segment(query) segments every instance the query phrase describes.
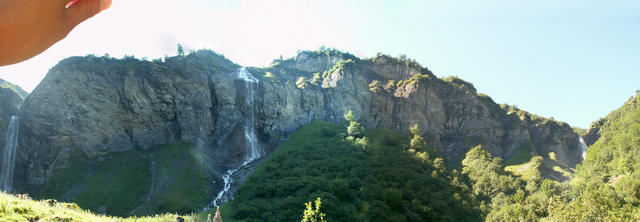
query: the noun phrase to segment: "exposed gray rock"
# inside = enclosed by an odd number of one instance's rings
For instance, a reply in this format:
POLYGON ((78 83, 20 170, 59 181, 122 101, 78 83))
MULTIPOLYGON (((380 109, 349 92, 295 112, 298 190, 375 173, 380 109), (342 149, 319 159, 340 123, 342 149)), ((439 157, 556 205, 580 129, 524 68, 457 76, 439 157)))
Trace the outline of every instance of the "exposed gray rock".
POLYGON ((21 121, 20 165, 16 171, 22 179, 15 182, 22 182, 25 188, 32 192, 38 189, 55 170, 65 168, 69 163, 70 156, 79 151, 89 159, 104 154, 136 148, 145 150, 177 141, 187 141, 195 144, 200 140, 211 144, 222 136, 221 132, 230 123, 215 124, 218 114, 223 114, 227 118, 242 118, 237 114, 228 115, 223 95, 216 95, 212 76, 221 75, 231 72, 238 66, 210 52, 200 52, 191 55, 187 58, 176 57, 160 64, 132 59, 117 60, 91 57, 66 59, 51 70, 42 82, 25 102, 20 112, 26 121, 21 121), (222 97, 221 103, 217 103, 218 97, 222 97))
MULTIPOLYGON (((550 152, 554 152, 559 160, 572 168, 580 161, 577 140, 578 136, 566 124, 539 118, 518 110, 523 119, 499 107, 490 98, 478 94, 471 84, 456 78, 439 79, 426 69, 414 63, 381 55, 369 60, 354 60, 350 62, 338 62, 331 70, 325 70, 321 83, 315 85, 309 81, 308 87, 301 89, 294 84, 292 80, 302 77, 312 79, 311 73, 306 70, 297 70, 295 66, 285 62, 268 68, 253 70, 255 75, 262 78, 261 86, 263 91, 262 130, 266 135, 282 135, 292 131, 316 118, 339 122, 347 111, 352 110, 357 119, 368 128, 383 126, 402 132, 408 132, 410 126, 418 124, 431 143, 454 163, 462 158, 466 151, 474 145, 481 144, 495 156, 507 159, 523 148, 529 149, 529 154, 546 156, 550 152), (369 84, 376 80, 386 86, 391 81, 393 86, 377 90, 371 89, 369 84)), ((329 59, 319 59, 322 64, 329 59)), ((314 54, 319 57, 331 55, 314 54)))
MULTIPOLYGON (((7 127, 9 123, 11 116, 18 114, 20 106, 24 100, 27 95, 26 92, 19 87, 10 83, 0 79, 0 141, 4 141, 5 133, 7 127)), ((4 142, 1 142, 2 146, 4 145, 4 142)))
MULTIPOLYGON (((237 65, 211 52, 200 51, 185 57, 173 57, 164 62, 148 62, 131 59, 119 60, 91 57, 65 59, 53 68, 42 82, 26 100, 21 111, 21 127, 19 165, 16 169, 17 181, 26 191, 37 192, 55 171, 68 165, 71 154, 81 151, 88 158, 133 148, 145 150, 176 141, 204 141, 219 169, 238 164, 242 151, 235 146, 242 121, 244 92, 239 89, 243 83, 236 76, 237 65)), ((428 141, 453 162, 460 160, 473 145, 482 144, 494 155, 507 159, 524 147, 532 154, 556 153, 558 159, 569 166, 573 166, 581 159, 576 136, 568 125, 524 115, 522 119, 495 104, 490 98, 478 94, 471 84, 458 79, 439 79, 428 70, 410 61, 397 59, 382 55, 370 60, 361 60, 349 54, 330 52, 302 52, 292 60, 278 60, 272 67, 248 69, 259 79, 256 102, 257 129, 261 142, 268 148, 280 143, 298 128, 316 119, 340 122, 347 111, 352 110, 357 120, 369 128, 382 126, 406 133, 411 125, 418 124, 428 141), (384 89, 375 89, 368 86, 375 80, 385 85, 384 89), (295 84, 301 77, 305 78, 306 84, 295 84), (319 82, 311 81, 319 76, 319 82)))
POLYGON ((605 119, 603 118, 593 123, 592 124, 583 137, 584 140, 586 145, 589 146, 593 145, 600 137, 600 131, 603 126, 605 123, 605 119))
MULTIPOLYGON (((5 143, 6 131, 10 122, 11 116, 19 114, 19 109, 26 95, 26 93, 19 87, 10 83, 0 79, 0 150, 4 149, 5 143), (25 94, 21 94, 22 91, 25 94)), ((0 166, 3 159, 2 157, 2 153, 0 153, 0 166)))

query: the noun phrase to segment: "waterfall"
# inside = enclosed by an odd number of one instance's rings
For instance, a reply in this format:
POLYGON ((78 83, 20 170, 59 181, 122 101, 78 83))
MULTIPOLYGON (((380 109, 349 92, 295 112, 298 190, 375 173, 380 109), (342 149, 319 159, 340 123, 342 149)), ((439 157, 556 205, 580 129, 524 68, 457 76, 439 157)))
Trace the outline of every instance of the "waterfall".
POLYGON ((222 190, 218 193, 216 197, 212 203, 213 206, 218 207, 219 205, 218 203, 222 204, 228 200, 228 198, 225 198, 225 194, 227 194, 231 187, 233 180, 231 177, 240 167, 239 168, 231 169, 226 172, 222 177, 224 182, 224 186, 222 190))
POLYGON ((219 192, 214 200, 213 199, 212 205, 216 207, 225 202, 229 199, 228 194, 233 182, 232 176, 240 169, 246 166, 264 155, 264 151, 260 146, 255 131, 256 120, 255 115, 255 90, 256 86, 259 81, 244 67, 243 67, 238 70, 238 78, 244 81, 245 88, 246 92, 244 100, 245 119, 244 124, 245 150, 245 157, 242 163, 238 168, 230 169, 222 176, 224 183, 223 189, 219 192))
POLYGON ((579 137, 579 144, 582 154, 583 161, 585 158, 586 160, 586 152, 588 148, 588 147, 582 137, 579 137))
POLYGON ((245 82, 246 94, 244 102, 247 110, 246 117, 244 135, 245 133, 246 154, 245 159, 242 165, 246 165, 261 157, 264 151, 260 148, 258 142, 255 132, 255 108, 254 104, 255 88, 259 80, 252 76, 244 66, 239 71, 238 77, 245 82))
POLYGON ((6 139, 4 148, 3 153, 3 157, 2 168, 0 171, 0 189, 8 193, 12 192, 13 175, 15 164, 16 149, 18 142, 18 117, 14 115, 10 118, 10 122, 6 134, 6 139))

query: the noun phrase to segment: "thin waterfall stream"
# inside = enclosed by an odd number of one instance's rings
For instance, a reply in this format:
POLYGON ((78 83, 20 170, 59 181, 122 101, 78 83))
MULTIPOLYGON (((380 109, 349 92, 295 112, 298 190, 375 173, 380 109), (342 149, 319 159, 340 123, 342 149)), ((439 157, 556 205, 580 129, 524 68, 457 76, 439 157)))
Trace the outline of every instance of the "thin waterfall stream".
POLYGON ((586 158, 586 152, 588 148, 588 147, 582 137, 579 137, 579 145, 582 153, 582 157, 584 161, 586 158))
POLYGON ((0 189, 8 193, 12 192, 13 174, 15 166, 16 150, 18 143, 18 130, 19 124, 17 116, 13 115, 10 120, 6 133, 5 144, 3 152, 3 158, 2 167, 0 171, 0 189))
POLYGON ((242 163, 239 167, 228 170, 222 177, 224 184, 223 189, 219 192, 214 200, 213 199, 212 205, 216 207, 230 200, 229 193, 233 180, 232 176, 240 169, 250 164, 264 155, 264 151, 259 144, 255 131, 256 120, 255 115, 255 88, 259 80, 253 76, 244 66, 238 70, 238 78, 244 81, 246 93, 244 103, 246 110, 246 118, 244 122, 245 151, 246 155, 242 163))

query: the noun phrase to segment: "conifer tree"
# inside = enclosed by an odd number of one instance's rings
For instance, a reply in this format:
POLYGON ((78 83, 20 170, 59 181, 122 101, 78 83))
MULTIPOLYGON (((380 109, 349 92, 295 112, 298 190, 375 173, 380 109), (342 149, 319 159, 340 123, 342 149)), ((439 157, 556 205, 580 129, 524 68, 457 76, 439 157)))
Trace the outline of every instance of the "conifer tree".
POLYGON ((184 56, 184 49, 182 45, 178 43, 177 46, 177 52, 178 56, 184 56))

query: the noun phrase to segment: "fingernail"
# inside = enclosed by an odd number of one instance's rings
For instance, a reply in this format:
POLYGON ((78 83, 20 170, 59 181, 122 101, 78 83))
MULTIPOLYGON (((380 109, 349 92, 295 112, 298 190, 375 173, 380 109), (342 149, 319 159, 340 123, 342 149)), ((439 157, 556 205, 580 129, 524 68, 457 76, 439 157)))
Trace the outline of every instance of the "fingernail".
POLYGON ((80 0, 71 0, 73 1, 69 1, 65 6, 65 9, 67 9, 78 3, 80 0))

